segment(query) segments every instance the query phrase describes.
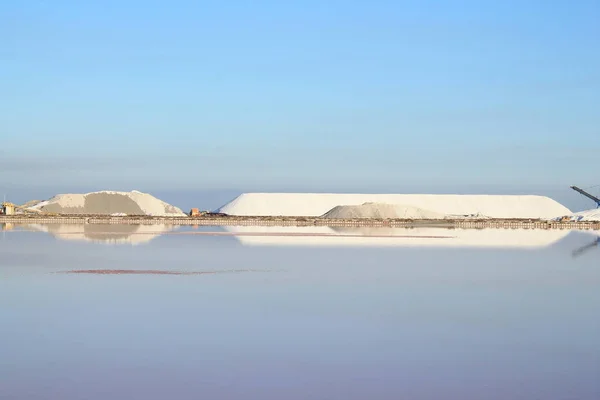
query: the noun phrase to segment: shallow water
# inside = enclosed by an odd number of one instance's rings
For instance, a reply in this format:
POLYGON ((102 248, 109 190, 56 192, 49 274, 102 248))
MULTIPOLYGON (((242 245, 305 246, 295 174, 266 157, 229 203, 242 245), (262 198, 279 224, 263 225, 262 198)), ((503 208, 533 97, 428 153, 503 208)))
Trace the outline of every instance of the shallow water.
POLYGON ((123 398, 234 399, 600 399, 600 249, 593 234, 552 231, 372 230, 332 230, 261 228, 150 229, 130 232, 118 227, 33 227, 11 227, 0 234, 0 399, 119 399, 123 398))

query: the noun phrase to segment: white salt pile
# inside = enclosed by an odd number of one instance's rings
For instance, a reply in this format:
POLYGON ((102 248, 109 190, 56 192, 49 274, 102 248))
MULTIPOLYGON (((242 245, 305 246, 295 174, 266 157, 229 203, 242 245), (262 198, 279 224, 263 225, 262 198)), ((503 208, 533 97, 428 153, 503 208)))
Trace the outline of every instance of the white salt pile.
POLYGON ((438 213, 412 206, 401 205, 381 203, 368 203, 370 202, 359 205, 345 205, 337 206, 323 215, 324 218, 339 219, 371 218, 380 219, 442 219, 446 216, 438 213))
POLYGON ((568 208, 548 197, 532 195, 447 195, 425 194, 336 194, 314 193, 244 193, 216 211, 231 215, 250 216, 309 216, 316 217, 321 216, 339 205, 356 206, 369 202, 374 203, 397 204, 448 216, 483 216, 491 218, 516 218, 547 219, 572 213, 568 208))
POLYGON ((135 215, 156 216, 179 217, 187 215, 180 209, 156 198, 151 195, 137 191, 126 192, 108 191, 101 191, 84 194, 61 194, 54 197, 49 200, 40 202, 27 208, 28 211, 64 214, 113 215, 135 215))
POLYGON ((558 221, 562 220, 575 221, 600 221, 600 209, 596 208, 598 209, 593 209, 579 212, 568 215, 557 217, 552 219, 558 221))

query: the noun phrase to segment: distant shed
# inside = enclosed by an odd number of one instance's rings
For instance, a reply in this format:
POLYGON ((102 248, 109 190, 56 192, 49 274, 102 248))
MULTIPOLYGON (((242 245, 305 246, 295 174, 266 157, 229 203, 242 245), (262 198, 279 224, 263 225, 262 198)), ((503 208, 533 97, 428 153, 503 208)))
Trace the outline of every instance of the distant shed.
POLYGON ((14 215, 15 213, 16 205, 12 203, 8 202, 4 202, 2 203, 1 214, 6 215, 14 215))

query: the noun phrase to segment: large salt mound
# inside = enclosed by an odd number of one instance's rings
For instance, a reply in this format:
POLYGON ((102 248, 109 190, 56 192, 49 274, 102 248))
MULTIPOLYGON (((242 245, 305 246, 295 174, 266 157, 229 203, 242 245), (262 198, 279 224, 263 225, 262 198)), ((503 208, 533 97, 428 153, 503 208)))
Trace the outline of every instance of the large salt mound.
POLYGON ((351 206, 337 206, 323 215, 324 218, 339 219, 371 218, 380 219, 442 219, 446 216, 437 213, 411 206, 407 206, 391 204, 377 203, 365 203, 361 205, 351 206))
POLYGON ((103 191, 83 194, 60 194, 47 201, 43 201, 26 209, 32 211, 62 214, 83 214, 106 215, 116 214, 177 217, 187 215, 178 208, 156 198, 151 195, 137 191, 127 192, 103 191))
POLYGON ((369 202, 376 203, 399 204, 405 207, 412 207, 448 216, 477 215, 493 218, 538 218, 547 219, 572 213, 569 209, 549 197, 530 195, 446 195, 424 194, 331 194, 309 193, 245 193, 217 210, 226 214, 246 216, 321 216, 339 205, 359 205, 369 202))

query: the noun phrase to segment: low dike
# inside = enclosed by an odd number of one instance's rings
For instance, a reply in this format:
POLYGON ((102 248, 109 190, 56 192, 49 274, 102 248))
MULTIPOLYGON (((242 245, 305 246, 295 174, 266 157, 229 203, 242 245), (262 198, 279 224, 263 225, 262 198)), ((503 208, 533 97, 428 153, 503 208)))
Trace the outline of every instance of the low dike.
POLYGON ((188 226, 318 226, 345 227, 399 227, 406 228, 429 227, 467 229, 564 229, 587 230, 600 230, 600 221, 581 221, 579 222, 507 219, 465 220, 421 220, 369 219, 336 219, 305 217, 239 217, 235 216, 223 217, 155 217, 137 216, 119 217, 93 216, 28 216, 17 215, 13 216, 0 216, 0 223, 25 224, 115 224, 154 225, 158 224, 188 226))

